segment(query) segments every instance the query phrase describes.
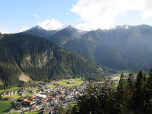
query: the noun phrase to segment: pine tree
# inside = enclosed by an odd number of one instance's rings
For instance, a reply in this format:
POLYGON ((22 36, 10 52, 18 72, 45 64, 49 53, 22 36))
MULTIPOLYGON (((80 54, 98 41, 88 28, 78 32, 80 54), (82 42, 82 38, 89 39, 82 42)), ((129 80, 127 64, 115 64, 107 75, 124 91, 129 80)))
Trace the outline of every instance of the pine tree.
POLYGON ((150 69, 149 77, 148 80, 149 92, 150 96, 152 96, 152 69, 150 69))
POLYGON ((64 109, 63 105, 62 103, 58 110, 59 114, 64 114, 65 112, 65 107, 64 109))
POLYGON ((146 97, 148 97, 148 88, 147 81, 147 77, 144 71, 142 70, 140 71, 139 72, 137 76, 137 81, 135 87, 136 85, 136 90, 134 102, 135 108, 139 109, 141 112, 143 110, 149 101, 147 100, 150 99, 146 97))
POLYGON ((123 72, 122 73, 120 77, 119 83, 117 89, 116 101, 117 103, 117 110, 120 110, 125 108, 125 103, 124 105, 125 101, 124 103, 125 97, 125 92, 126 86, 127 84, 126 79, 123 72))
POLYGON ((66 114, 72 114, 72 107, 70 103, 68 106, 67 112, 66 110, 66 114))
POLYGON ((128 78, 127 81, 126 93, 127 99, 127 104, 129 109, 131 109, 133 104, 133 100, 132 100, 135 90, 135 82, 134 75, 131 73, 130 73, 128 78))

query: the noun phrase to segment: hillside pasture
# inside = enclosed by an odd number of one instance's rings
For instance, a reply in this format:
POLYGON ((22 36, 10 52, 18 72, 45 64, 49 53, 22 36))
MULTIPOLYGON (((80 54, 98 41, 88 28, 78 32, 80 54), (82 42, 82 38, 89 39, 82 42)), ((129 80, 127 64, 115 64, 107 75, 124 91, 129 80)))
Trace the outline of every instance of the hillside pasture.
MULTIPOLYGON (((135 75, 140 71, 135 71, 129 68, 122 70, 118 70, 118 72, 120 75, 123 71, 124 74, 130 74, 131 72, 135 75)), ((139 68, 139 70, 140 70, 140 69, 139 68)))
POLYGON ((52 85, 48 86, 48 88, 55 88, 57 86, 55 85, 52 85))
POLYGON ((14 104, 13 106, 12 101, 0 101, 0 114, 8 113, 7 112, 7 110, 12 107, 14 107, 14 104))
POLYGON ((23 96, 26 96, 31 97, 35 95, 37 93, 31 94, 33 93, 27 93, 23 96))
POLYGON ((84 83, 85 82, 80 79, 82 78, 77 78, 74 82, 76 83, 72 84, 67 84, 67 82, 74 80, 72 79, 68 80, 64 80, 57 82, 56 83, 60 85, 69 86, 70 87, 76 85, 80 86, 83 82, 84 83))
POLYGON ((3 96, 3 98, 8 97, 10 97, 14 99, 17 99, 21 97, 20 94, 16 93, 18 94, 7 95, 3 96))
POLYGON ((22 87, 13 87, 13 88, 2 90, 0 90, 0 93, 5 91, 9 91, 16 90, 22 87))
POLYGON ((27 114, 40 114, 40 112, 38 111, 35 111, 26 113, 27 114))

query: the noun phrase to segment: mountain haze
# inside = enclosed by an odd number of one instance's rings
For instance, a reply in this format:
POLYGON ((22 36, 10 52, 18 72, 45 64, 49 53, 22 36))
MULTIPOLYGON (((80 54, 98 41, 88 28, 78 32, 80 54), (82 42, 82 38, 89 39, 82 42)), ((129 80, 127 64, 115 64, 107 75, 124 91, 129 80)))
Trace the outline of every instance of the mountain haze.
POLYGON ((118 26, 114 29, 106 30, 100 30, 91 31, 83 35, 78 39, 75 39, 68 42, 64 45, 64 48, 68 49, 78 54, 86 57, 90 59, 94 60, 103 65, 114 69, 122 69, 131 68, 135 70, 146 69, 144 70, 149 70, 152 66, 151 56, 152 56, 151 50, 152 48, 152 27, 147 25, 133 26, 127 26, 123 25, 125 26, 118 26))
POLYGON ((56 33, 58 31, 56 30, 46 30, 40 26, 38 25, 35 26, 30 29, 23 32, 20 33, 22 33, 35 35, 43 37, 47 39, 52 35, 56 33))
POLYGON ((123 69, 130 68, 134 70, 138 70, 143 69, 149 71, 149 70, 152 66, 151 55, 152 57, 151 49, 152 51, 152 27, 148 25, 143 25, 133 26, 123 25, 121 26, 117 26, 113 29, 105 30, 100 29, 87 32, 82 32, 82 33, 78 30, 77 29, 70 26, 64 29, 59 31, 52 35, 50 35, 49 40, 52 41, 58 45, 63 47, 87 58, 90 59, 94 60, 99 63, 105 66, 115 69, 123 69))
POLYGON ((64 47, 64 43, 65 44, 69 41, 79 38, 79 36, 80 36, 86 33, 86 31, 82 31, 75 28, 70 25, 68 27, 59 31, 55 34, 50 36, 48 40, 49 40, 55 43, 60 46, 64 47))

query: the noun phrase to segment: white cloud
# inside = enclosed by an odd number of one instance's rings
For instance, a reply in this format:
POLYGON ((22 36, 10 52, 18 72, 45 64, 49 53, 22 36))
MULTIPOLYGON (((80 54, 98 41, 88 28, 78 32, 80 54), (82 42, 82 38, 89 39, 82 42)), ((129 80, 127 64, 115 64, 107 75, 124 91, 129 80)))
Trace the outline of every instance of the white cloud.
POLYGON ((24 28, 20 28, 22 29, 18 32, 22 32, 27 30, 31 28, 25 27, 24 28))
POLYGON ((79 19, 76 19, 75 22, 81 22, 83 20, 79 19))
POLYGON ((4 29, 0 29, 0 33, 4 34, 5 33, 9 33, 4 29))
POLYGON ((113 23, 114 18, 120 13, 122 13, 122 15, 125 11, 132 10, 137 10, 141 12, 141 15, 143 19, 145 19, 152 16, 152 10, 151 3, 152 5, 152 0, 79 0, 77 4, 73 6, 70 10, 71 11, 74 13, 78 14, 84 22, 76 26, 78 28, 84 28, 90 30, 100 28, 109 28, 113 23))
POLYGON ((124 16, 127 14, 123 13, 120 15, 124 17, 124 16))
POLYGON ((32 15, 36 17, 38 17, 36 18, 42 19, 42 18, 35 14, 32 15))
POLYGON ((146 10, 145 12, 141 13, 141 16, 144 18, 142 19, 147 19, 147 18, 152 16, 152 10, 146 10))
POLYGON ((67 16, 69 13, 70 12, 67 12, 67 16))
POLYGON ((50 20, 46 20, 42 22, 38 23, 38 25, 47 30, 57 30, 63 27, 64 25, 58 21, 54 19, 50 20))

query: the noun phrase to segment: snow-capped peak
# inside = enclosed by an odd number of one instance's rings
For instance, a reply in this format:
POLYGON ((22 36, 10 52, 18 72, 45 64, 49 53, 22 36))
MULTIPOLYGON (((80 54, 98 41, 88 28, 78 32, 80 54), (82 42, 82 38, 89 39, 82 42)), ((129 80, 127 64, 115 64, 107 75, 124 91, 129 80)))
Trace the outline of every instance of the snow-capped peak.
POLYGON ((54 19, 50 20, 48 20, 38 23, 39 26, 46 30, 59 30, 63 29, 67 27, 67 25, 64 25, 58 21, 54 19))
POLYGON ((33 27, 31 28, 34 29, 36 28, 37 29, 43 29, 41 26, 37 25, 33 27))

